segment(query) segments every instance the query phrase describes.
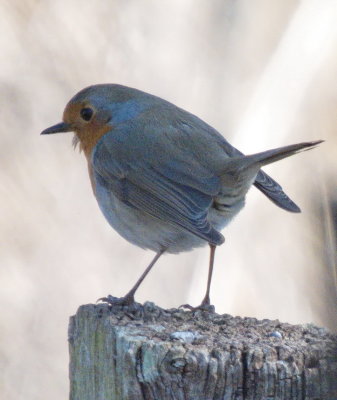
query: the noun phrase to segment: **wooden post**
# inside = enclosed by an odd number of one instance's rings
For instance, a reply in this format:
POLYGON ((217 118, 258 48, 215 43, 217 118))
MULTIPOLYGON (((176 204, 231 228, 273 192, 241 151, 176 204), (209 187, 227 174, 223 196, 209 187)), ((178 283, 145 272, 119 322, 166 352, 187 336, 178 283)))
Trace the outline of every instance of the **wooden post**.
POLYGON ((310 325, 292 325, 275 321, 236 317, 198 311, 194 312, 177 309, 165 310, 146 302, 144 306, 114 307, 103 304, 81 306, 75 316, 71 316, 69 330, 70 360, 70 400, 228 400, 232 399, 279 400, 308 400, 337 400, 337 337, 320 328, 310 325))

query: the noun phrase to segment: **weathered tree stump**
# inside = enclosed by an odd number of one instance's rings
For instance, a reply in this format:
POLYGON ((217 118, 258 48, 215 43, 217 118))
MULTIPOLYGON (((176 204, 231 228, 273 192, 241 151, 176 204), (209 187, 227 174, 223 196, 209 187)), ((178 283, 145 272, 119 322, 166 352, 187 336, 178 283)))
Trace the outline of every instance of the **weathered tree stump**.
POLYGON ((151 303, 136 307, 111 307, 106 304, 80 306, 75 316, 71 317, 69 329, 70 359, 70 400, 209 400, 250 399, 283 400, 298 399, 305 400, 337 399, 337 337, 320 328, 310 325, 292 325, 275 321, 236 317, 198 311, 194 312, 178 309, 164 310, 151 303))

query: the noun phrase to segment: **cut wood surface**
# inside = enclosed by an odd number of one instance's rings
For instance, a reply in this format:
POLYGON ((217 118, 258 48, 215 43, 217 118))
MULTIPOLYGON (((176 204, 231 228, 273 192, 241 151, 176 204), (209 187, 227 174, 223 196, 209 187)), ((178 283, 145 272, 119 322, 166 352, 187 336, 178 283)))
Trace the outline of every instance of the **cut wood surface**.
POLYGON ((70 359, 70 400, 212 400, 247 399, 286 400, 297 399, 306 400, 337 399, 337 337, 326 330, 312 325, 293 325, 276 321, 236 317, 201 311, 188 311, 181 309, 164 310, 149 302, 142 305, 112 307, 106 304, 82 305, 70 320, 69 331, 70 359))

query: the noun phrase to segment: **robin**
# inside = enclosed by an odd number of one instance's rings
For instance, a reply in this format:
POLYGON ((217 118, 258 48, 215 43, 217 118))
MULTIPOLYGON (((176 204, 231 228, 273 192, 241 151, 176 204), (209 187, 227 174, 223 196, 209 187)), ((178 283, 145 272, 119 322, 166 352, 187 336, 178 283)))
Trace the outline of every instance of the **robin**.
POLYGON ((190 308, 210 309, 210 288, 216 247, 224 243, 224 237, 220 232, 244 206, 246 193, 253 184, 278 206, 288 211, 297 213, 301 210, 283 191, 280 185, 261 170, 263 166, 312 148, 323 141, 312 141, 282 147, 250 155, 244 155, 225 140, 221 134, 196 116, 158 97, 133 88, 115 84, 101 84, 84 88, 70 100, 65 109, 62 122, 45 130, 40 134, 49 134, 74 131, 74 146, 78 145, 87 158, 89 174, 93 190, 101 210, 108 222, 122 237, 141 248, 153 250, 156 254, 153 260, 129 292, 122 299, 110 296, 101 299, 111 304, 133 304, 136 290, 159 258, 164 253, 178 253, 208 244, 210 248, 210 260, 206 293, 199 307, 190 308))

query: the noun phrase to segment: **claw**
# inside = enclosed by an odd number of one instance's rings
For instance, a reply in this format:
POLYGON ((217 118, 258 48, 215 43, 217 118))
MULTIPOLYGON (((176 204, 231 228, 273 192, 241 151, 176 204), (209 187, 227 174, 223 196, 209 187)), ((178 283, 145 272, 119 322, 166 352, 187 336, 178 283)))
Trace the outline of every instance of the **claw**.
POLYGON ((215 308, 213 305, 204 303, 206 304, 201 303, 199 306, 194 307, 188 304, 184 304, 179 307, 180 308, 185 308, 191 311, 197 311, 199 310, 208 312, 213 313, 215 312, 215 308))
POLYGON ((113 295, 108 295, 107 297, 103 297, 98 299, 96 302, 96 303, 100 301, 107 303, 112 306, 121 305, 119 306, 127 305, 131 305, 135 303, 134 297, 126 295, 126 296, 120 298, 112 296, 113 295))

